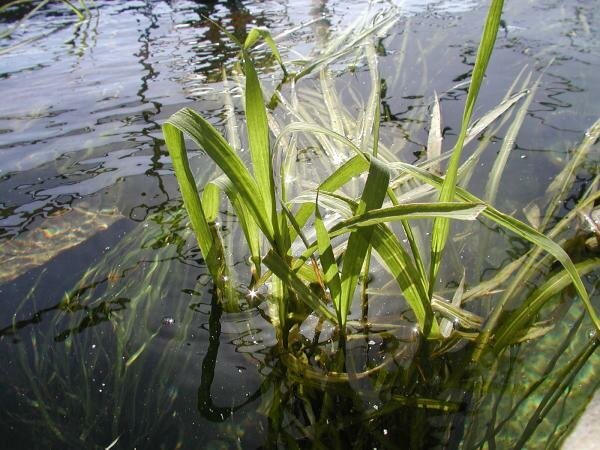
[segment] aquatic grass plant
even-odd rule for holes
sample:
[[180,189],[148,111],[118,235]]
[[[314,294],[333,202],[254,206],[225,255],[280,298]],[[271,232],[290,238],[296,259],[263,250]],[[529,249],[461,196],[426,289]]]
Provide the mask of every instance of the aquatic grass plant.
[[[439,322],[432,309],[435,281],[449,229],[449,220],[475,220],[480,214],[554,256],[563,266],[586,308],[595,327],[600,328],[600,322],[574,265],[563,249],[543,234],[524,223],[495,209],[456,185],[462,148],[469,135],[473,108],[494,44],[502,7],[502,1],[492,1],[480,44],[458,139],[452,152],[446,176],[442,178],[410,164],[391,161],[378,154],[378,142],[369,140],[379,130],[378,108],[373,106],[357,143],[337,132],[313,123],[295,122],[283,127],[272,146],[263,93],[249,52],[260,37],[266,40],[280,65],[284,67],[275,43],[266,31],[253,30],[241,47],[241,63],[245,76],[245,113],[252,166],[248,167],[223,136],[206,120],[190,109],[184,109],[173,115],[163,126],[163,131],[196,238],[218,289],[224,292],[228,289],[231,271],[225,263],[224,248],[214,224],[221,189],[229,199],[241,224],[251,256],[253,276],[250,288],[271,278],[273,298],[277,300],[278,316],[284,339],[295,301],[303,302],[310,310],[335,323],[344,336],[347,317],[371,247],[398,283],[413,312],[420,331],[430,339],[440,339]],[[281,158],[281,143],[286,136],[301,132],[318,136],[323,135],[349,150],[354,155],[327,177],[311,195],[288,198],[285,186],[287,164],[283,162],[277,174],[272,162]],[[223,170],[223,175],[208,184],[201,199],[188,166],[184,135],[189,136]],[[441,190],[439,201],[426,204],[416,203],[399,204],[392,185],[398,171]],[[429,276],[425,275],[423,253],[417,244],[409,219],[434,218]],[[481,349],[485,348],[503,308],[501,303],[496,307],[478,338],[474,359],[479,359]],[[359,198],[348,197],[340,190],[351,178],[367,175]],[[318,210],[325,206],[344,218],[328,230]],[[400,221],[411,246],[408,253],[387,224]],[[332,239],[346,235],[342,258],[334,257]],[[312,215],[317,237],[311,243],[304,235],[303,229]],[[291,250],[295,238],[300,238],[307,249],[300,255],[294,255]],[[370,105],[379,104],[376,91]],[[271,272],[263,275],[261,263]],[[262,254],[263,238],[267,248]]]
[[[271,319],[284,350],[278,357],[305,383],[312,378],[317,385],[344,383],[385,372],[385,365],[362,373],[349,370],[352,358],[324,370],[316,368],[290,347],[290,342],[304,347],[298,331],[313,313],[319,318],[315,338],[332,323],[341,351],[355,338],[367,339],[376,323],[368,322],[369,297],[380,293],[367,287],[370,272],[386,270],[400,289],[398,295],[406,301],[417,331],[431,343],[423,346],[424,355],[440,356],[459,347],[466,341],[475,342],[467,359],[482,366],[469,365],[470,376],[460,370],[448,380],[449,385],[464,380],[470,393],[454,399],[455,404],[472,403],[474,410],[489,394],[491,381],[477,381],[477,374],[485,372],[490,356],[498,362],[512,344],[546,336],[560,318],[559,314],[544,322],[538,319],[549,303],[566,290],[573,287],[596,331],[600,322],[581,277],[598,269],[596,258],[574,263],[556,237],[578,214],[568,214],[552,229],[547,228],[553,209],[548,209],[542,222],[531,226],[492,207],[511,148],[540,79],[530,85],[528,76],[516,90],[518,76],[500,105],[472,122],[475,103],[493,48],[504,2],[492,0],[478,50],[457,142],[451,152],[441,152],[440,107],[435,96],[427,152],[430,159],[420,166],[395,160],[394,151],[379,142],[380,92],[373,44],[364,44],[366,60],[373,73],[371,95],[359,120],[347,116],[344,106],[335,98],[326,67],[336,58],[325,59],[319,70],[323,96],[318,107],[325,108],[325,121],[312,116],[297,100],[297,83],[311,71],[290,72],[284,65],[275,44],[266,31],[252,31],[240,48],[246,123],[251,160],[248,165],[236,150],[207,120],[188,108],[177,112],[164,124],[163,131],[192,226],[219,295],[232,302],[234,272],[226,263],[228,246],[222,243],[216,225],[221,192],[225,193],[243,231],[251,263],[251,275],[246,296],[252,299],[267,285]],[[435,286],[446,252],[451,220],[486,221],[502,228],[532,245],[530,252],[501,271],[496,277],[464,290],[464,277],[450,302]],[[507,122],[514,104],[522,100],[488,181],[485,199],[476,197],[458,184],[466,185],[489,141],[484,135],[474,153],[461,164],[462,148],[502,117],[497,129]],[[280,84],[269,103],[281,105],[297,121],[283,125],[265,107],[264,95],[250,52],[259,37],[265,39],[283,70],[284,81],[289,79],[291,99],[286,99]],[[293,168],[300,136],[324,151],[331,164],[325,179],[310,186]],[[224,173],[206,184],[201,197],[190,172],[184,136],[190,137]],[[551,187],[556,199],[567,192],[573,173],[597,138],[597,123],[589,130],[574,159]],[[550,390],[549,406],[556,400],[594,351],[587,351],[567,364]],[[416,219],[433,219],[429,268],[421,228]],[[348,320],[361,283],[362,321]],[[595,189],[584,196],[575,211],[584,211],[597,196]],[[414,203],[415,199],[430,196],[438,190],[438,202]],[[476,314],[466,308],[482,297],[484,306]],[[425,404],[444,409],[444,400],[424,399]],[[438,175],[442,160],[450,159],[444,178]],[[521,439],[529,440],[536,427],[531,425]],[[523,288],[531,283],[540,285],[532,293]],[[398,403],[413,404],[406,397],[398,396]],[[491,294],[502,293],[498,301],[490,302]],[[553,269],[552,261],[558,261],[562,270]],[[538,412],[543,416],[552,406],[544,407]],[[347,54],[327,48],[331,55]],[[355,326],[361,324],[362,330],[355,334]],[[513,305],[525,295],[519,307]],[[491,374],[499,367],[492,363]],[[396,232],[395,222],[403,227]]]
[[[369,267],[366,255],[357,282],[361,292],[352,299],[342,335],[336,300],[341,297],[340,279],[349,235],[354,229],[376,227],[404,254],[426,284],[431,219],[409,219],[410,229],[401,222],[387,221],[394,208],[388,196],[379,208],[356,214],[371,167],[371,154],[389,170],[389,184],[399,203],[426,217],[428,201],[437,199],[442,180],[438,169],[451,154],[441,148],[427,160],[413,165],[397,162],[398,143],[374,127],[381,97],[375,45],[367,36],[365,43],[346,54],[356,67],[365,59],[372,87],[366,100],[350,86],[339,86],[326,63],[319,67],[318,79],[293,80],[274,93],[283,114],[265,110],[275,157],[272,162],[278,214],[291,240],[287,255],[275,254],[283,276],[277,281],[262,260],[273,247],[255,223],[232,215],[229,202],[240,210],[247,206],[225,174],[213,179],[197,197],[214,240],[215,296],[207,292],[206,259],[201,260],[187,239],[183,205],[177,200],[166,205],[108,252],[52,310],[34,310],[29,322],[13,323],[0,334],[23,342],[10,348],[22,370],[13,391],[28,408],[19,420],[30,425],[39,445],[96,448],[148,445],[180,446],[198,432],[198,415],[186,424],[178,412],[195,404],[203,423],[223,424],[228,445],[240,446],[240,434],[233,430],[248,403],[260,398],[259,414],[265,416],[266,428],[255,429],[273,447],[294,448],[317,443],[335,448],[385,446],[391,442],[405,442],[415,449],[435,444],[467,448],[510,447],[519,442],[531,449],[560,444],[573,419],[565,417],[568,404],[578,411],[598,385],[594,372],[600,363],[593,324],[573,289],[572,275],[538,245],[531,245],[491,277],[479,281],[480,269],[453,257],[458,245],[482,245],[474,231],[495,224],[484,213],[512,222],[486,204],[495,192],[463,210],[478,218],[467,222],[466,233],[450,233],[440,267],[458,280],[454,288],[439,282],[429,303],[442,337],[425,339],[395,277],[385,278],[386,264],[375,249]],[[597,260],[581,247],[595,233],[582,227],[599,199],[597,176],[565,215],[557,219],[554,204],[571,194],[573,179],[598,139],[598,122],[570,153],[573,157],[543,198],[528,207],[529,226],[566,249],[592,298],[598,281]],[[533,88],[524,77],[513,84],[500,104],[469,125],[465,140],[477,147],[457,169],[458,195],[468,200],[467,181],[477,174],[478,159],[490,146],[490,136],[532,97]],[[217,392],[227,386],[223,369],[237,370],[222,352],[229,347],[246,356],[265,380],[240,401],[219,401]],[[223,96],[232,107],[226,118],[227,141],[254,179],[243,136],[233,137],[243,121],[236,122],[230,90]],[[481,329],[490,315],[485,303],[502,311],[476,364],[468,364]],[[207,316],[208,347],[197,345],[198,354],[185,350],[200,318]],[[192,183],[212,177],[212,165],[192,159],[187,165]],[[287,336],[287,348],[272,344],[260,313]],[[240,338],[225,346],[232,317],[239,317]],[[351,109],[341,99],[341,88],[359,105]],[[47,297],[34,286],[23,302],[26,307],[36,295]],[[283,278],[286,297],[271,295]],[[160,325],[165,308],[176,325]],[[442,112],[431,120],[431,130],[442,124]],[[288,310],[282,321],[276,309],[280,301]],[[319,302],[315,309],[297,293]],[[504,168],[498,163],[495,178],[501,180]],[[191,291],[188,284],[198,276],[200,282]],[[398,308],[383,309],[381,299]],[[66,394],[57,400],[55,386]],[[239,244],[249,235],[248,249]]]

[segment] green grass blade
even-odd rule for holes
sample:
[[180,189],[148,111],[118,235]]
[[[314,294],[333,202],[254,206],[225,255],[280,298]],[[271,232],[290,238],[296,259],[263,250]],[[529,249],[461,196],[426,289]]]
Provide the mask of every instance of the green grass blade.
[[[353,215],[351,210],[356,209],[356,202],[341,194],[321,192],[318,199],[319,205],[335,211],[346,218],[338,223],[329,230],[332,238],[352,231],[357,228],[370,226],[383,223],[400,221],[412,219],[421,219],[443,217],[450,219],[468,221],[477,219],[487,206],[483,204],[471,202],[457,203],[413,203],[371,210],[359,215]],[[316,193],[301,195],[297,200],[303,203],[316,200]]]
[[248,51],[261,37],[263,39],[270,49],[273,55],[283,71],[284,77],[287,77],[287,72],[278,48],[272,36],[267,30],[259,28],[253,28],[248,34],[246,39],[244,43],[244,50]]
[[[488,13],[486,22],[480,42],[463,115],[461,129],[451,157],[440,193],[439,200],[443,202],[454,201],[459,164],[465,139],[478,93],[494,46],[502,12],[503,0],[492,0]],[[450,222],[443,218],[434,221],[432,232],[432,240],[429,295],[432,295],[443,252],[449,232]]]
[[[428,160],[435,160],[440,157],[442,148],[442,138],[441,115],[439,100],[437,93],[434,93],[434,102],[431,115],[431,121],[427,144],[427,156]],[[440,163],[438,162],[431,166],[437,173],[441,173]]]
[[[366,255],[373,230],[369,227],[365,228],[360,228],[352,232],[348,239],[347,248],[344,256],[341,277],[341,283],[342,291],[340,304],[342,323],[342,327],[345,326],[346,319],[358,282],[364,260]],[[385,197],[389,181],[389,173],[386,167],[375,158],[372,158],[367,179],[365,185],[361,199],[354,214],[359,215],[373,209],[380,207]]]
[[367,227],[375,224],[413,219],[433,218],[440,217],[458,220],[476,220],[479,215],[486,209],[485,205],[472,202],[466,203],[414,203],[383,208],[375,209],[353,217],[350,219],[340,222],[339,226],[351,229],[355,227]]
[[[495,339],[494,346],[498,351],[512,342],[519,331],[527,325],[533,322],[537,314],[549,299],[550,299],[572,284],[572,279],[570,275],[566,270],[562,270],[549,279],[531,293],[521,306],[516,310],[510,313],[508,317],[502,323],[499,328],[495,333]],[[575,265],[580,277],[594,270],[600,269],[600,258],[593,258]]]
[[410,257],[391,230],[383,224],[374,226],[371,238],[371,245],[387,269],[397,282],[414,314],[420,329],[426,337],[435,339],[441,337],[438,324],[434,317],[423,280],[420,273],[414,265]]
[[78,17],[79,20],[84,20],[85,18],[85,16],[83,12],[69,1],[70,0],[62,0],[62,2],[66,4]]
[[600,118],[585,132],[585,137],[581,143],[574,151],[573,157],[561,172],[553,181],[547,189],[547,194],[553,195],[548,205],[540,230],[544,230],[552,218],[555,211],[560,202],[571,188],[577,170],[585,160],[591,149],[600,137]]
[[262,231],[270,242],[275,243],[273,225],[267,218],[267,214],[261,193],[255,181],[245,166],[243,162],[221,135],[214,127],[194,111],[188,108],[184,108],[171,116],[167,123],[190,136],[199,147],[204,150],[221,169],[230,180],[247,206]]
[[[535,82],[523,103],[520,106],[505,136],[497,156],[495,160],[486,185],[485,200],[490,204],[495,204],[495,202],[501,178],[504,172],[508,159],[510,153],[513,149],[515,145],[517,137],[525,119],[529,107],[535,95],[541,76]],[[528,84],[529,77],[526,81]],[[483,249],[487,248],[484,245]]]
[[[347,161],[318,186],[318,190],[321,192],[334,192],[354,177],[362,173],[368,169],[369,163],[366,159],[360,156],[355,156]],[[297,222],[303,226],[314,211],[314,201],[311,200],[306,201],[298,210],[295,215]]]
[[205,217],[207,222],[216,222],[219,210],[220,198],[220,194],[221,190],[217,184],[213,182],[209,182],[204,188],[202,195],[202,199],[201,203],[204,209]]
[[213,185],[217,188],[224,191],[236,213],[237,218],[244,234],[250,253],[250,258],[253,264],[252,273],[254,280],[258,280],[261,275],[261,240],[260,231],[250,211],[230,180],[224,174],[206,186],[203,195],[203,201],[207,191],[211,190]]
[[335,259],[329,235],[326,229],[318,207],[318,196],[315,208],[315,227],[316,231],[318,248],[320,256],[320,259],[325,277],[325,282],[336,310],[338,317],[338,325],[342,327],[343,320],[341,314],[341,281],[338,266]]
[[[478,137],[480,133],[487,129],[495,120],[502,116],[516,103],[525,96],[529,94],[529,90],[525,89],[512,95],[507,95],[505,99],[498,105],[478,119],[469,127],[465,141],[465,145]],[[513,90],[514,86],[510,86],[509,93]]]
[[188,162],[183,134],[177,127],[169,123],[165,123],[162,128],[168,150],[171,157],[186,209],[195,235],[208,269],[218,286],[226,268],[222,265],[223,257],[223,251],[220,240],[207,221],[193,177]]
[[265,104],[262,91],[254,65],[249,54],[243,50],[244,69],[246,78],[245,97],[245,110],[250,151],[254,174],[258,188],[263,195],[264,209],[267,215],[266,220],[270,222],[270,226],[273,230],[275,241],[279,240],[276,207],[275,186],[273,176],[272,158],[269,141],[269,130]]

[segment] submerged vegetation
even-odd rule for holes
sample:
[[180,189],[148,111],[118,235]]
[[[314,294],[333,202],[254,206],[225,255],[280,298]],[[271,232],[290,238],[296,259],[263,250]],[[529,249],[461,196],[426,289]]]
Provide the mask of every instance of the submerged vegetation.
[[[245,305],[258,305],[275,330],[278,342],[273,348],[276,368],[268,378],[281,374],[266,410],[276,434],[273,442],[302,447],[303,439],[344,447],[344,442],[329,433],[328,426],[351,431],[347,442],[358,442],[357,448],[376,444],[375,429],[388,433],[393,409],[406,408],[415,412],[401,417],[394,428],[414,449],[425,445],[425,415],[434,413],[441,423],[437,444],[478,448],[486,443],[491,447],[508,422],[495,420],[501,407],[517,412],[522,401],[506,403],[494,382],[532,364],[515,343],[527,342],[529,346],[561,325],[572,303],[566,298],[571,291],[583,306],[593,330],[569,361],[553,371],[562,351],[556,354],[543,373],[522,395],[542,395],[537,409],[526,414],[515,448],[526,444],[599,345],[600,321],[581,277],[599,268],[599,258],[570,249],[563,232],[581,217],[588,217],[598,199],[597,175],[574,208],[557,221],[553,221],[556,205],[565,198],[577,169],[600,136],[600,121],[591,126],[570,162],[549,187],[546,211],[532,204],[526,212],[530,225],[493,207],[506,162],[538,84],[520,74],[498,106],[473,121],[473,110],[496,39],[504,2],[492,0],[473,69],[460,129],[452,151],[442,152],[441,109],[436,95],[432,110],[426,162],[415,165],[396,160],[396,150],[380,141],[381,89],[372,32],[361,37],[372,80],[370,97],[359,118],[349,116],[329,80],[330,65],[357,49],[347,36],[329,47],[313,62],[293,73],[282,59],[273,38],[264,30],[253,29],[240,46],[240,63],[237,73],[244,99],[246,129],[250,160],[246,162],[230,97],[226,140],[208,120],[187,107],[171,116],[162,128],[192,228],[215,287],[215,307],[235,312]],[[466,286],[481,264],[457,266],[454,239],[480,260],[488,240],[483,233],[476,239],[477,227],[499,227],[528,244],[527,251],[491,278]],[[497,129],[508,122],[509,128],[488,178],[484,198],[478,198],[466,189],[479,160]],[[282,80],[267,103],[251,53],[262,37],[282,69]],[[185,138],[190,137],[223,173],[203,185],[200,195],[188,161]],[[323,97],[303,106],[297,96],[302,79],[319,70]],[[320,149],[325,163],[318,172],[296,167],[304,148]],[[246,248],[220,225],[221,208],[233,208]],[[459,281],[453,291],[439,285],[438,279],[448,263]],[[351,410],[366,402],[375,408],[348,419],[336,415],[336,408]],[[234,267],[232,254],[240,251],[248,255],[249,271]],[[393,314],[385,314],[377,298],[394,295]],[[467,221],[468,238],[451,233],[454,221]],[[383,357],[373,359],[369,349],[378,344],[394,348]],[[373,276],[380,279],[387,272],[390,282],[379,288],[368,285]],[[463,161],[463,147],[477,139],[478,147]],[[597,228],[575,237],[580,240],[599,238]],[[386,29],[390,19],[376,21],[375,30]],[[283,124],[272,108],[285,110]],[[448,159],[444,177],[438,175],[442,163]],[[288,416],[296,407],[303,419]],[[579,328],[585,316],[576,319]]]
[[[13,0],[0,5],[0,18],[6,18],[13,15],[17,20],[0,30],[0,39],[6,39],[10,42],[18,30],[27,26],[29,19],[54,0]],[[69,0],[58,0],[57,3],[62,3],[77,19],[77,23],[80,24],[84,21],[92,16],[91,8],[95,7],[94,1],[79,0],[78,4]],[[47,32],[16,42],[0,48],[0,54],[4,54],[24,45],[29,45],[34,41],[44,37],[48,33],[53,31],[47,31]]]

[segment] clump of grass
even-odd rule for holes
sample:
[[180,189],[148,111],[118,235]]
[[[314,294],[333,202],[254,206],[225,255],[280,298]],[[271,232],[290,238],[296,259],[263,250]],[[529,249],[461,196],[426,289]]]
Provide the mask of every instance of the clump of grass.
[[[469,365],[449,378],[448,386],[455,386],[467,378],[475,399],[486,399],[500,359],[512,344],[539,338],[551,331],[559,316],[540,322],[540,314],[552,299],[573,288],[597,333],[600,322],[581,277],[598,269],[597,257],[574,264],[558,237],[569,224],[598,200],[597,187],[587,191],[573,211],[549,228],[553,208],[537,223],[528,224],[492,206],[508,156],[538,82],[515,82],[500,104],[473,122],[473,111],[496,38],[504,2],[492,0],[479,46],[457,142],[450,152],[442,152],[441,113],[436,99],[428,144],[429,160],[420,166],[401,162],[379,139],[380,91],[373,45],[366,45],[366,54],[372,74],[373,88],[361,120],[353,122],[335,97],[327,75],[328,65],[347,50],[328,49],[315,65],[308,64],[295,74],[287,70],[272,37],[265,30],[252,30],[245,42],[239,42],[250,164],[238,152],[237,139],[226,140],[205,118],[188,108],[175,113],[162,127],[190,222],[219,297],[232,308],[237,302],[236,277],[228,256],[217,222],[223,193],[239,221],[251,266],[248,296],[253,297],[268,285],[272,323],[278,334],[283,364],[298,378],[313,386],[347,383],[354,379],[367,379],[387,370],[385,363],[362,372],[350,370],[339,350],[324,371],[303,359],[296,348],[307,344],[298,331],[310,314],[319,318],[313,333],[316,341],[328,322],[341,351],[352,339],[366,337],[377,326],[368,319],[369,296],[377,293],[368,287],[368,276],[374,267],[387,271],[400,290],[416,326],[411,342],[418,336],[424,337],[423,358],[440,356],[469,341]],[[447,293],[437,286],[438,274],[445,260],[451,221],[458,221],[487,221],[532,244],[529,252],[500,271],[495,277],[465,290],[464,275],[450,302]],[[522,101],[489,178],[483,200],[464,188],[489,140],[482,138],[471,156],[461,163],[462,148],[500,119],[503,125],[518,102]],[[290,86],[290,99],[277,89],[268,104],[278,103],[288,110],[295,121],[281,125],[269,112],[252,57],[252,50],[261,38],[267,43]],[[300,136],[326,152],[331,162],[324,180],[307,189],[293,169],[293,150]],[[522,444],[532,436],[539,419],[546,414],[597,347],[593,340],[556,375],[546,398],[520,439]],[[298,105],[296,82],[318,68],[321,72],[322,100],[329,122],[312,117]],[[184,135],[192,139],[221,170],[223,174],[205,184],[201,196],[189,166]],[[600,134],[599,121],[590,128],[571,163],[550,187],[548,195],[555,200],[567,192],[574,172]],[[395,394],[396,404],[451,411],[468,401],[464,394],[440,400],[426,398],[412,399]],[[425,246],[418,220],[433,219],[430,247]],[[468,304],[490,296],[500,294],[494,302],[485,302],[476,315]],[[352,305],[362,297],[362,321],[351,320]],[[437,202],[414,201],[436,192]],[[437,174],[446,158],[450,158],[444,177]],[[489,376],[483,380],[475,376],[484,366]],[[521,303],[507,312],[511,300],[522,299]],[[535,282],[539,286],[530,293],[524,287]],[[473,445],[479,437],[467,434]],[[557,261],[562,269],[548,269]]]
[[[596,328],[600,328],[600,323],[575,266],[562,248],[546,236],[528,225],[494,208],[457,185],[462,149],[470,134],[472,112],[494,44],[502,8],[502,1],[492,1],[478,51],[459,136],[451,155],[446,175],[442,178],[416,166],[387,159],[378,153],[378,139],[358,145],[347,137],[331,129],[304,122],[291,123],[281,130],[273,146],[264,97],[250,51],[260,38],[264,39],[283,69],[284,77],[288,76],[274,41],[266,30],[252,30],[244,43],[239,43],[241,62],[245,77],[245,114],[251,163],[249,168],[229,143],[209,122],[191,109],[184,109],[174,114],[162,127],[195,235],[217,289],[225,296],[231,296],[231,270],[228,266],[223,244],[215,225],[221,191],[227,196],[241,225],[252,262],[252,287],[270,281],[273,298],[277,300],[279,325],[285,330],[293,313],[292,306],[298,301],[325,319],[335,323],[344,335],[348,315],[369,251],[373,249],[397,282],[411,308],[420,331],[429,339],[440,339],[439,318],[433,313],[435,282],[448,234],[450,220],[474,220],[481,215],[532,243],[556,258],[565,267],[565,277],[574,285]],[[284,138],[299,132],[328,137],[354,154],[310,194],[292,199],[286,197],[286,163],[276,170],[272,161],[280,156]],[[189,136],[222,169],[223,175],[206,184],[201,198],[188,165],[184,135]],[[399,172],[440,190],[439,202],[400,204],[393,187]],[[429,275],[425,274],[422,250],[417,246],[411,220],[434,217]],[[486,347],[503,308],[496,306],[478,339],[481,348]],[[340,190],[351,178],[366,175],[362,192],[358,198],[349,197]],[[404,248],[388,223],[401,222],[410,241],[410,253]],[[320,211],[323,206],[341,215],[344,219],[327,228]],[[333,250],[332,240],[344,236],[344,254],[337,259]],[[307,249],[299,256],[292,255],[292,244],[298,237]],[[309,241],[305,235],[310,218],[317,238]],[[377,135],[379,120],[376,114],[367,133]]]

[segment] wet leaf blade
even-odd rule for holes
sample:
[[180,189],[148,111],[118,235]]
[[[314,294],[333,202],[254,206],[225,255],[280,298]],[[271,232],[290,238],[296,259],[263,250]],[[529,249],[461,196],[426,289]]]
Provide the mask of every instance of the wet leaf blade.
[[[527,325],[532,322],[545,303],[574,282],[567,270],[563,269],[545,282],[531,293],[521,306],[514,311],[504,320],[495,334],[496,336],[494,347],[500,349],[512,342],[519,332]],[[600,258],[593,258],[577,264],[575,266],[580,277],[594,270],[600,269]]]
[[[373,230],[368,227],[352,231],[349,236],[346,251],[344,255],[341,276],[341,286],[342,290],[340,307],[342,320],[344,325],[356,289],[363,264],[369,245]],[[389,173],[386,167],[375,158],[372,158],[370,164],[369,171],[363,192],[359,203],[356,210],[356,216],[373,209],[380,208],[386,195],[389,182]]]
[[243,57],[246,80],[245,93],[245,113],[250,151],[254,175],[258,189],[262,196],[266,218],[274,232],[274,239],[278,240],[276,212],[276,203],[271,152],[269,141],[269,130],[265,104],[261,86],[253,63],[249,54],[244,50]]
[[315,206],[315,227],[316,231],[318,248],[320,256],[320,261],[324,272],[326,285],[330,292],[331,298],[335,306],[338,317],[338,323],[340,327],[343,321],[341,317],[341,280],[338,266],[336,262],[328,231],[325,226],[319,210],[318,205]]
[[[457,174],[464,143],[474,107],[495,42],[503,6],[503,0],[492,0],[477,53],[475,64],[463,114],[461,129],[448,166],[440,192],[439,201],[446,202],[454,200],[457,181]],[[449,234],[450,224],[449,219],[441,218],[434,221],[432,233],[430,277],[430,297],[433,291],[443,252]]]
[[270,241],[274,241],[274,231],[272,223],[266,220],[266,211],[262,196],[254,179],[249,172],[242,161],[217,130],[203,118],[194,111],[188,108],[184,108],[171,116],[165,125],[173,126],[191,137],[194,142],[209,155],[212,160],[217,164],[229,179],[247,206],[262,231]]
[[193,231],[209,270],[211,274],[214,278],[218,278],[220,273],[220,266],[219,259],[222,255],[222,247],[214,241],[214,236],[206,217],[189,164],[183,134],[177,127],[169,123],[165,123],[162,128],[168,150],[172,160],[176,176],[182,195],[185,207],[188,213]]
[[486,206],[481,204],[472,202],[458,203],[413,203],[383,208],[372,210],[353,217],[340,223],[340,225],[348,228],[369,226],[380,223],[394,222],[409,219],[419,219],[440,217],[457,220],[463,220],[467,221],[474,220],[485,210]]

